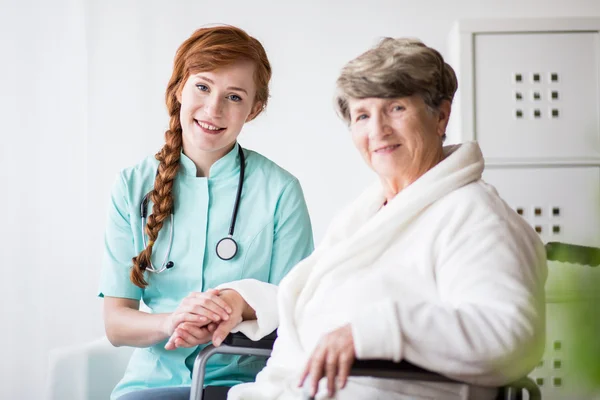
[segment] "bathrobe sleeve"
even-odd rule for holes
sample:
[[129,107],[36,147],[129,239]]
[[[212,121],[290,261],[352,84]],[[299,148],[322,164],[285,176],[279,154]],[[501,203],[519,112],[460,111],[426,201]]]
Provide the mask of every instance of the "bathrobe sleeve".
[[301,187],[297,180],[293,179],[284,188],[278,202],[274,217],[274,235],[271,256],[271,265],[268,283],[253,279],[247,279],[226,283],[218,286],[217,289],[223,289],[227,288],[236,290],[255,311],[257,319],[240,323],[232,332],[241,332],[253,340],[258,340],[274,331],[279,325],[277,306],[278,285],[285,275],[299,262],[310,254],[314,248],[312,229],[307,207]]
[[361,359],[383,358],[398,361],[405,359],[417,365],[461,381],[484,386],[500,386],[526,375],[535,365],[543,353],[545,313],[544,284],[547,272],[544,246],[533,230],[515,217],[502,220],[491,218],[482,221],[457,224],[448,228],[432,242],[432,251],[437,251],[436,280],[436,297],[417,287],[402,286],[400,276],[396,293],[389,300],[372,305],[359,312],[351,323],[357,357]]

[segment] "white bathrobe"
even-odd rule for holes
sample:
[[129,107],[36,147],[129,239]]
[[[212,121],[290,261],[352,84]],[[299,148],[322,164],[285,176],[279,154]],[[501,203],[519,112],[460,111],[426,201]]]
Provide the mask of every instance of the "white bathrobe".
[[[229,399],[301,399],[304,393],[297,385],[308,358],[323,335],[345,324],[351,325],[357,359],[406,360],[427,369],[470,384],[470,386],[363,378],[351,378],[347,387],[335,396],[339,399],[361,399],[454,398],[469,392],[468,398],[494,398],[495,386],[500,386],[525,375],[533,368],[543,353],[545,324],[544,287],[547,271],[544,247],[537,235],[498,195],[495,189],[481,180],[484,163],[477,143],[466,144],[445,147],[445,159],[397,195],[384,207],[384,194],[380,183],[373,185],[335,218],[323,240],[311,256],[299,263],[281,283],[279,289],[256,281],[239,281],[220,286],[236,289],[256,311],[257,321],[244,321],[236,329],[257,340],[278,327],[278,338],[266,367],[258,374],[256,382],[237,386],[230,391]],[[323,391],[316,398],[326,398]]]

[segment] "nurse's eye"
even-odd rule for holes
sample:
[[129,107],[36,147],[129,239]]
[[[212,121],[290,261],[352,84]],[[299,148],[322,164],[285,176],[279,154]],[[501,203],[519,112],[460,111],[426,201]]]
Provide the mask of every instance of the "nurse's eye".
[[201,91],[207,91],[209,90],[208,86],[207,86],[203,84],[196,84],[196,87]]
[[229,95],[228,98],[234,102],[238,102],[242,101],[242,98],[239,96],[235,94],[231,94],[233,95]]

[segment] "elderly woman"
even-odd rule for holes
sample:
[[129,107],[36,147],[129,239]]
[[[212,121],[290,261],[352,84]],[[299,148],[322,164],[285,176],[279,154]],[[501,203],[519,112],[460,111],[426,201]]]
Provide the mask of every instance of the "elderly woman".
[[236,327],[256,339],[279,324],[279,335],[271,358],[254,383],[233,387],[229,399],[298,399],[307,389],[320,398],[358,399],[459,398],[463,386],[447,383],[404,382],[370,378],[346,378],[354,359],[404,360],[471,385],[469,398],[495,398],[496,388],[527,374],[541,357],[544,344],[544,285],[547,273],[544,247],[536,233],[481,178],[485,163],[477,143],[442,146],[457,84],[455,73],[436,50],[416,40],[386,38],[373,48],[345,65],[338,80],[337,110],[351,130],[354,144],[379,180],[335,218],[321,244],[312,255],[298,264],[280,285],[276,311],[264,293],[253,293],[240,282],[226,286],[240,294],[236,307],[253,316]]

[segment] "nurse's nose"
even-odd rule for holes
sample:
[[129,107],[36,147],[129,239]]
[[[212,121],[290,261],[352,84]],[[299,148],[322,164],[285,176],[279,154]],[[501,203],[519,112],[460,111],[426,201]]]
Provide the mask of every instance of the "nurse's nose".
[[223,113],[224,103],[222,99],[218,96],[212,93],[206,100],[204,107],[205,112],[208,116],[212,117],[217,118],[221,117]]

